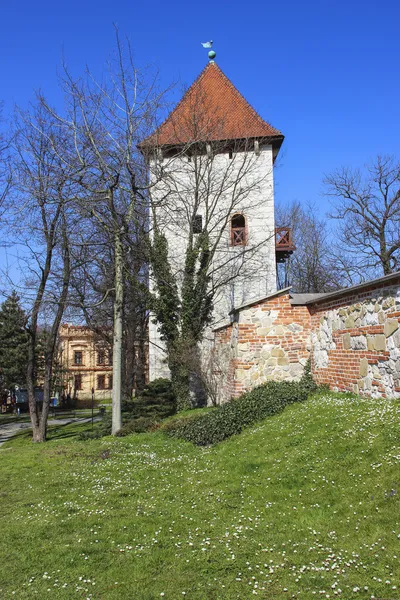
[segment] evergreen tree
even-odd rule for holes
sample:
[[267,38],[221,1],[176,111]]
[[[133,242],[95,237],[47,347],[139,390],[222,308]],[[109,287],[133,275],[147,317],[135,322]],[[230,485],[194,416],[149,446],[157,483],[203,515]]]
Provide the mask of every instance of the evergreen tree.
[[25,328],[27,317],[20,304],[20,299],[14,290],[11,295],[4,301],[0,307],[0,384],[3,389],[12,389],[17,385],[24,386],[26,381],[26,372],[28,357],[27,341],[28,341],[27,333]]

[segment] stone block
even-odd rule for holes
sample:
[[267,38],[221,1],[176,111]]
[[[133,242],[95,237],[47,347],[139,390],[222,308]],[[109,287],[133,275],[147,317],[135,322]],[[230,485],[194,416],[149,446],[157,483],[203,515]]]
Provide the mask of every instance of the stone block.
[[368,361],[366,358],[362,358],[360,361],[360,376],[362,377],[366,377],[368,374]]
[[270,366],[276,366],[277,364],[278,359],[276,358],[271,358],[273,357],[269,358],[266,362],[267,365]]
[[285,356],[285,352],[280,348],[276,347],[274,347],[271,352],[271,355],[274,357],[283,357]]
[[398,329],[399,325],[397,319],[389,319],[385,322],[384,327],[384,332],[386,337],[390,336]]
[[374,349],[378,351],[386,351],[386,336],[383,334],[379,334],[374,336]]
[[385,320],[385,315],[384,311],[380,310],[382,311],[378,312],[378,322],[381,324],[383,324]]
[[258,327],[256,331],[258,336],[266,336],[270,332],[270,328],[266,327]]
[[374,336],[367,336],[367,348],[370,352],[371,351],[375,350],[374,340]]
[[365,336],[361,335],[359,336],[355,336],[351,337],[351,348],[356,350],[360,350],[367,349],[367,341]]
[[246,378],[247,373],[245,370],[241,369],[236,369],[235,372],[235,379],[239,381],[240,381]]
[[289,365],[289,359],[285,357],[281,357],[279,358],[278,359],[278,365],[281,366]]
[[275,334],[278,335],[283,335],[285,332],[285,328],[281,325],[279,325],[275,327]]
[[351,338],[350,334],[346,333],[347,334],[344,334],[342,338],[343,346],[344,349],[350,349],[351,347]]
[[353,329],[355,326],[354,318],[351,316],[350,316],[346,318],[345,323],[345,327],[349,329]]
[[238,345],[237,347],[239,351],[248,351],[249,347],[249,343],[247,342],[243,342],[245,343],[238,343]]
[[271,327],[272,325],[272,319],[270,318],[263,318],[261,321],[261,326],[265,328]]

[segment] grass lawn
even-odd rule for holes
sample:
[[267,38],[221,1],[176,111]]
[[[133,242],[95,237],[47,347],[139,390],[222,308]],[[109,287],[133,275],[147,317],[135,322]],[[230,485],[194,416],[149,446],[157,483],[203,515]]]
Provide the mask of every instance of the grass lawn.
[[366,400],[328,394],[289,407],[282,413],[213,448],[200,448],[164,436],[161,432],[82,442],[77,441],[76,434],[84,425],[52,429],[48,444],[30,445],[25,433],[0,449],[1,534],[0,539],[0,599],[41,599],[147,600],[159,598],[205,600],[308,598],[400,598],[400,403],[384,400]]

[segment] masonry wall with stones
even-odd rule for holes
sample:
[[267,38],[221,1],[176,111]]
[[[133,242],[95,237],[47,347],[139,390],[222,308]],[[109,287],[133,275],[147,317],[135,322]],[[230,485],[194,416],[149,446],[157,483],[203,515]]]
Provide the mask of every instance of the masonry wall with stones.
[[245,391],[270,380],[296,380],[301,377],[310,352],[311,319],[308,309],[303,306],[292,306],[287,291],[254,304],[244,307],[238,311],[232,324],[216,331],[216,347],[225,347],[225,356],[229,355],[229,363],[226,368],[229,374],[221,392],[222,401],[238,396]]
[[312,329],[311,343],[313,375],[317,382],[328,384],[334,390],[354,392],[358,394],[372,396],[400,397],[400,276],[398,281],[391,284],[377,285],[362,289],[353,294],[351,288],[338,297],[329,298],[310,306]]
[[311,356],[312,373],[317,383],[329,385],[332,390],[349,391],[368,396],[400,397],[400,274],[310,300],[305,299],[303,304],[299,304],[299,298],[284,290],[256,303],[241,307],[234,316],[232,324],[215,331],[215,350],[220,357],[221,385],[220,395],[221,401],[225,401],[269,380],[298,380],[302,374],[307,360]]

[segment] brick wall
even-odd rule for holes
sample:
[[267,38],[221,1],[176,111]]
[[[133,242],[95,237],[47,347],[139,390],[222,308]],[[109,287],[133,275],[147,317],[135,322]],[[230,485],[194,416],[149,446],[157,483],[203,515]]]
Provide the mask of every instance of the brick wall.
[[300,378],[309,354],[309,347],[311,320],[308,309],[303,306],[291,306],[289,293],[276,295],[260,302],[243,308],[237,312],[234,323],[216,332],[216,344],[229,349],[230,360],[228,368],[229,375],[224,386],[223,398],[236,397],[245,391],[270,380],[291,380]]
[[312,329],[311,343],[312,347],[312,365],[314,378],[319,383],[326,383],[333,389],[341,391],[350,391],[364,395],[390,397],[400,397],[400,331],[399,327],[400,313],[400,282],[395,285],[379,284],[351,293],[351,289],[341,295],[310,306]]
[[303,305],[293,304],[287,291],[276,294],[254,304],[238,309],[233,323],[217,331],[215,348],[224,356],[224,376],[222,384],[221,399],[225,401],[269,380],[294,380],[300,378],[307,360],[311,356],[313,376],[319,384],[328,384],[333,390],[348,391],[371,396],[400,397],[400,273],[398,279],[392,276],[389,280],[381,280],[339,292]]

